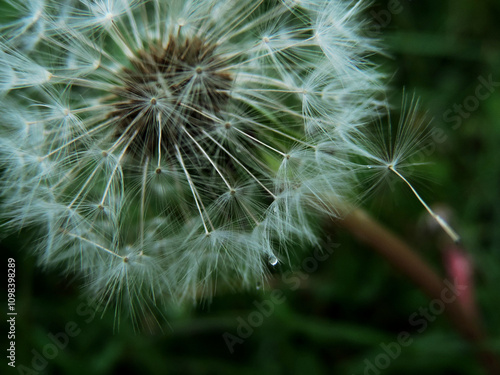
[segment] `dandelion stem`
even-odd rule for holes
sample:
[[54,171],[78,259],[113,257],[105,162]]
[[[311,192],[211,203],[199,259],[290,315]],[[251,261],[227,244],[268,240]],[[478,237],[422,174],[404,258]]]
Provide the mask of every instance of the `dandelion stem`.
[[[442,300],[442,292],[448,288],[434,270],[411,248],[387,229],[377,222],[365,212],[359,209],[354,209],[347,212],[345,217],[338,222],[360,240],[368,244],[378,253],[384,257],[396,268],[401,271],[423,290],[429,298]],[[469,314],[463,308],[459,300],[455,298],[452,302],[447,303],[445,312],[465,339],[480,346],[486,340],[486,336],[474,314]],[[486,349],[480,347],[479,352],[480,358],[491,375],[500,374],[500,365],[492,353]]]

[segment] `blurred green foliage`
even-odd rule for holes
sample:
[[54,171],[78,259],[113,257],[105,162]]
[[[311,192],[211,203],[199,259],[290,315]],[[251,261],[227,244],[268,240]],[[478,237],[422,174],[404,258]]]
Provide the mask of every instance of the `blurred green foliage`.
[[[169,307],[161,329],[135,331],[124,315],[118,328],[113,311],[95,317],[82,313],[81,280],[60,277],[55,271],[45,272],[37,268],[23,240],[13,235],[1,242],[2,253],[17,260],[17,301],[16,364],[31,367],[34,350],[41,353],[50,341],[47,335],[64,331],[66,323],[74,320],[81,332],[38,373],[56,375],[144,373],[151,374],[378,374],[483,374],[472,347],[459,336],[444,316],[440,315],[420,334],[409,321],[410,315],[429,304],[429,300],[401,275],[368,249],[337,228],[327,226],[335,243],[340,244],[326,260],[317,262],[317,270],[282,277],[278,271],[288,271],[281,265],[267,287],[241,293],[216,295],[210,303],[180,308]],[[376,29],[392,58],[378,58],[391,79],[392,103],[401,102],[402,88],[420,98],[421,108],[432,120],[430,129],[441,129],[439,140],[427,157],[430,180],[420,184],[425,198],[431,203],[444,203],[455,212],[455,226],[463,236],[465,245],[475,261],[478,299],[493,349],[500,353],[500,229],[500,91],[497,87],[487,99],[480,101],[477,109],[452,122],[444,114],[474,95],[480,76],[500,82],[500,2],[494,0],[475,2],[465,0],[431,1],[404,0],[396,2],[400,11],[384,19],[392,1],[376,1],[367,13],[380,27]],[[366,204],[374,214],[403,237],[443,272],[439,251],[434,236],[422,236],[422,219],[426,213],[402,183],[385,195],[373,195]],[[242,342],[235,343],[231,354],[224,339],[225,332],[236,336],[242,320],[247,321],[252,312],[259,311],[255,305],[270,300],[272,289],[284,292],[278,303],[272,305],[273,312]],[[394,342],[402,331],[410,332],[412,341],[384,370],[367,370],[368,362],[373,364],[383,350],[381,344]],[[300,287],[295,283],[301,277]]]

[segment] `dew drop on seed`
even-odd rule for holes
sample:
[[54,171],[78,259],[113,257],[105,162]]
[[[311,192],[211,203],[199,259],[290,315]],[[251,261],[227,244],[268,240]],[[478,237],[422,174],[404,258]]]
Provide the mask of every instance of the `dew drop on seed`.
[[256,285],[256,290],[260,290],[262,286],[262,285],[259,281]]
[[276,256],[272,255],[271,255],[268,260],[270,265],[275,266],[278,262],[278,258]]

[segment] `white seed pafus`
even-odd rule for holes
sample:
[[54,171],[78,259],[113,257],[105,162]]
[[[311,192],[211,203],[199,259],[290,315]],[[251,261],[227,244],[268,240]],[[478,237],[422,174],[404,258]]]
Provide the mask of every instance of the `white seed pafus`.
[[376,96],[382,91],[377,72],[365,59],[375,51],[371,40],[362,37],[361,2],[331,1],[158,1],[103,0],[99,1],[49,1],[9,2],[13,20],[3,24],[0,56],[1,134],[0,144],[4,211],[12,228],[35,225],[42,233],[34,245],[43,265],[64,265],[69,272],[80,270],[88,279],[88,286],[103,301],[156,302],[167,295],[179,300],[210,295],[218,284],[234,287],[257,285],[271,266],[287,259],[289,244],[299,241],[315,241],[316,235],[309,224],[315,207],[335,216],[336,204],[350,197],[355,179],[352,155],[358,148],[353,141],[362,137],[363,127],[377,112]]

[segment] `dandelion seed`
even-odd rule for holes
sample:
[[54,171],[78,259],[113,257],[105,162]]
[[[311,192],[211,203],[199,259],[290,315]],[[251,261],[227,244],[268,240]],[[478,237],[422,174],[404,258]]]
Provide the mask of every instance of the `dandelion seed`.
[[378,186],[382,179],[387,179],[389,174],[394,175],[406,184],[421,204],[436,222],[452,240],[456,243],[460,242],[460,237],[447,222],[430,208],[407,178],[403,174],[403,170],[421,164],[412,160],[418,157],[426,140],[424,136],[427,124],[425,116],[417,117],[418,107],[418,102],[413,98],[408,106],[406,104],[406,98],[404,96],[402,106],[404,111],[400,118],[394,138],[391,126],[388,130],[388,135],[380,133],[373,143],[368,137],[356,144],[356,153],[366,158],[371,165],[366,165],[367,169],[377,172],[375,175],[371,175],[370,178],[379,180],[372,184],[372,189]]

